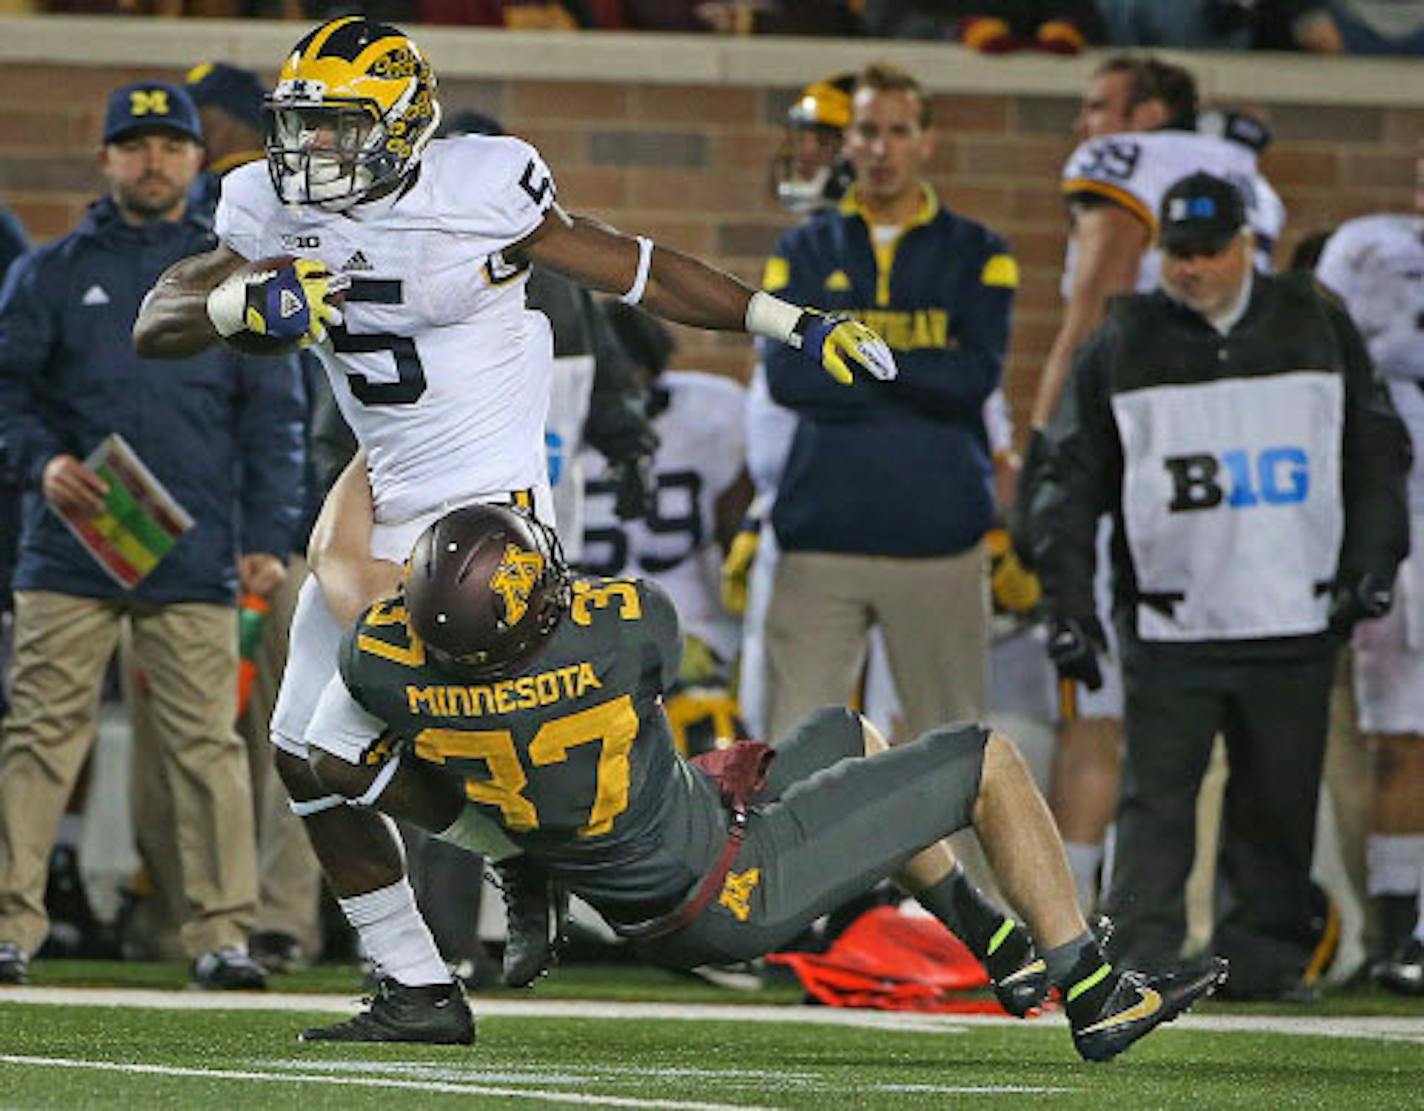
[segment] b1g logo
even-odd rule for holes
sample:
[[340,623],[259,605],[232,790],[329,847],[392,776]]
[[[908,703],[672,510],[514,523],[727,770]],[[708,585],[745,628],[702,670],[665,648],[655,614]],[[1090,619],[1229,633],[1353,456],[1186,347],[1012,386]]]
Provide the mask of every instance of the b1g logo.
[[1162,463],[1173,480],[1173,497],[1168,509],[1172,512],[1185,512],[1210,509],[1223,505],[1231,509],[1243,509],[1263,505],[1288,505],[1305,501],[1309,494],[1310,476],[1308,454],[1301,447],[1283,446],[1264,449],[1255,455],[1245,450],[1226,451],[1218,457],[1210,454],[1185,455],[1165,458]]

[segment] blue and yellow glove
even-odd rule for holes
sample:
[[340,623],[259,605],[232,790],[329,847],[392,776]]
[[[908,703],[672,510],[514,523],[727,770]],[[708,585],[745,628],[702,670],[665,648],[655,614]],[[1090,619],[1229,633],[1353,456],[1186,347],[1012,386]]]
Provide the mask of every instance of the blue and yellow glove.
[[1024,567],[1013,548],[1007,529],[999,528],[986,533],[985,542],[990,561],[990,578],[993,604],[996,611],[1016,615],[1027,615],[1038,605],[1042,596],[1041,585],[1036,575]]
[[743,521],[729,548],[721,568],[721,596],[724,608],[732,615],[740,616],[746,612],[750,572],[759,547],[761,520],[758,515],[749,514]]
[[339,304],[351,281],[346,275],[331,273],[323,262],[299,258],[287,263],[283,260],[266,260],[239,268],[213,290],[208,299],[208,313],[218,334],[226,339],[239,332],[305,347],[326,341],[328,326],[343,322]]
[[876,332],[847,314],[841,313],[825,313],[812,309],[805,309],[795,324],[789,345],[820,361],[825,370],[837,381],[849,385],[854,378],[846,359],[858,365],[873,377],[884,382],[897,377],[898,370],[891,349]]

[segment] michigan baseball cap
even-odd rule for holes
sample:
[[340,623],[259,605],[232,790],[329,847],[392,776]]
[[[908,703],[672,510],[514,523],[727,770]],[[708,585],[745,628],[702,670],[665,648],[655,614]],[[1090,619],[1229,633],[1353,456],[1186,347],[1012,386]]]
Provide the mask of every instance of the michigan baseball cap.
[[203,141],[201,126],[197,110],[191,98],[182,88],[164,81],[146,81],[123,86],[110,93],[103,129],[103,143],[112,143],[135,131],[153,128],[165,128],[179,132],[199,143]]
[[262,113],[265,90],[256,72],[221,62],[207,62],[193,67],[185,77],[185,86],[197,107],[216,107],[255,130],[261,130],[263,125]]
[[1240,191],[1230,182],[1203,172],[1197,172],[1176,182],[1165,194],[1159,215],[1159,241],[1162,248],[1169,251],[1193,250],[1211,254],[1219,253],[1247,223],[1245,203]]

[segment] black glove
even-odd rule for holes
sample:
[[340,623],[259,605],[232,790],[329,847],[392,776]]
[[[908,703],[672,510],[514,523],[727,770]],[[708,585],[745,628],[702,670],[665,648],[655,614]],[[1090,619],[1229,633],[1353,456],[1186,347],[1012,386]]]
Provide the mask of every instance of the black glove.
[[640,455],[609,463],[608,473],[615,486],[615,513],[620,520],[644,518],[652,509],[652,489],[651,456]]
[[1393,602],[1393,579],[1368,571],[1350,581],[1337,584],[1332,595],[1329,617],[1330,630],[1342,636],[1347,636],[1358,621],[1382,617],[1387,613]]
[[1042,429],[1031,429],[1025,448],[1014,501],[1009,514],[1008,526],[1014,552],[1025,569],[1029,571],[1036,570],[1029,516],[1035,486],[1041,480],[1049,456],[1047,440]]
[[1097,654],[1106,650],[1106,637],[1101,623],[1096,616],[1083,617],[1054,617],[1049,620],[1047,648],[1049,656],[1061,679],[1081,682],[1092,692],[1102,687],[1102,677]]

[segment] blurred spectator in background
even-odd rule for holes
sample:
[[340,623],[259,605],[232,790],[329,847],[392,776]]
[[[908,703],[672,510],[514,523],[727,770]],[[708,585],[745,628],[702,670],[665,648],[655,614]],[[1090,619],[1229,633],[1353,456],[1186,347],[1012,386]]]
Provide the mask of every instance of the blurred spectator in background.
[[1424,390],[1424,214],[1424,160],[1422,156],[1415,213],[1374,215],[1346,222],[1330,238],[1318,262],[1316,276],[1343,299],[1363,337],[1417,448],[1409,486],[1413,552],[1401,567],[1394,608],[1381,620],[1360,623],[1354,635],[1355,692],[1361,729],[1374,754],[1373,819],[1367,849],[1367,890],[1374,904],[1376,977],[1384,987],[1409,994],[1424,995]]
[[[319,911],[322,887],[319,866],[298,818],[290,810],[285,789],[273,773],[268,724],[285,663],[290,619],[300,587],[306,576],[305,547],[320,501],[308,457],[303,515],[286,560],[286,578],[268,595],[243,594],[239,601],[246,666],[252,669],[244,697],[239,700],[238,728],[247,744],[258,837],[258,910],[249,946],[252,957],[268,971],[287,971],[318,957],[322,945]],[[142,677],[133,675],[131,652],[125,651],[125,691],[134,727],[133,811],[136,835],[153,896],[140,902],[129,922],[124,944],[132,950],[167,954],[185,911],[168,787],[162,766],[162,741]],[[189,194],[193,210],[212,220],[225,174],[239,166],[264,158],[262,127],[263,86],[255,72],[219,62],[196,65],[186,76],[185,87],[200,111],[205,147],[204,165]],[[316,357],[306,353],[280,360],[298,363],[309,415],[314,390],[328,388]]]
[[[9,704],[7,694],[10,651],[10,625],[12,605],[10,586],[18,545],[20,510],[20,485],[15,453],[0,436],[0,720],[4,717]],[[28,235],[18,218],[4,205],[0,203],[0,279],[7,273],[12,263],[29,248]],[[0,291],[0,302],[5,295]]]
[[[129,337],[142,293],[171,262],[212,246],[211,226],[186,200],[203,158],[198,111],[182,87],[144,81],[113,91],[105,115],[101,167],[110,188],[76,231],[24,257],[13,272],[0,316],[0,433],[16,450],[25,495],[16,591],[14,706],[0,741],[0,982],[20,982],[48,927],[43,902],[46,867],[58,820],[92,741],[100,680],[125,617],[133,624],[135,657],[147,675],[177,827],[177,848],[188,915],[181,932],[199,987],[261,988],[265,977],[245,951],[256,900],[255,838],[246,752],[234,729],[237,688],[236,588],[266,594],[280,582],[300,507],[302,393],[294,365],[246,358],[223,348],[159,367],[136,355]],[[117,431],[196,522],[132,590],[122,588],[72,536],[54,509],[83,517],[114,509],[118,494],[81,460]]]
[[579,568],[593,575],[647,577],[667,590],[678,611],[684,634],[682,667],[667,699],[666,708],[675,743],[684,755],[694,755],[746,733],[730,689],[730,665],[739,645],[739,621],[723,607],[719,567],[750,501],[752,488],[744,464],[745,388],[729,377],[696,371],[666,369],[676,347],[670,332],[655,316],[613,300],[603,306],[621,346],[652,385],[649,410],[660,445],[652,458],[650,507],[645,519],[625,522],[616,516],[617,476],[593,473],[588,484],[583,551]]
[[1000,237],[943,207],[922,174],[932,150],[928,102],[914,78],[891,66],[871,66],[857,82],[846,151],[856,169],[856,185],[836,210],[823,211],[784,236],[766,267],[764,286],[801,304],[866,314],[896,352],[901,372],[894,382],[824,387],[813,379],[814,364],[788,346],[766,345],[766,374],[771,396],[799,418],[771,517],[781,553],[767,617],[766,642],[771,684],[770,736],[784,736],[804,713],[821,704],[846,702],[859,680],[871,625],[883,627],[896,684],[905,707],[905,736],[913,737],[941,721],[977,718],[984,710],[988,645],[988,600],[982,540],[993,518],[992,471],[982,406],[1000,382],[1017,267]]
[[960,40],[965,46],[987,53],[1004,53],[1026,48],[1061,54],[1077,54],[1089,43],[1102,42],[1105,34],[1102,20],[1092,0],[966,0],[961,6],[963,13],[959,35]]
[[1317,0],[1104,0],[1096,0],[1107,27],[1108,41],[1115,45],[1208,50],[1292,49],[1315,50],[1328,48],[1332,38],[1319,21],[1327,5]]
[[1293,28],[1301,47],[1318,52],[1364,54],[1424,54],[1424,3],[1419,0],[1318,0],[1305,5],[1307,10],[1295,19]]

